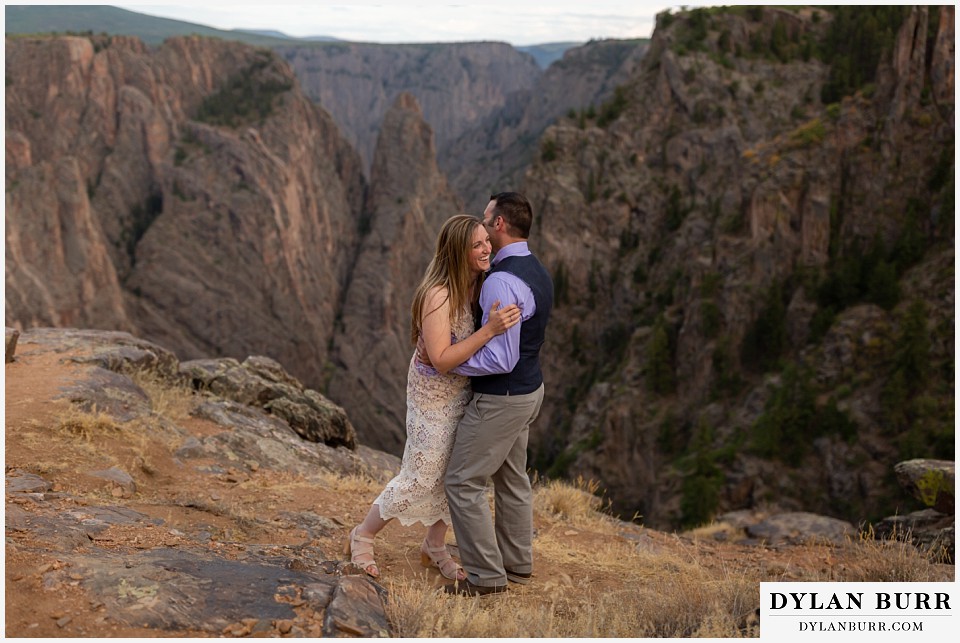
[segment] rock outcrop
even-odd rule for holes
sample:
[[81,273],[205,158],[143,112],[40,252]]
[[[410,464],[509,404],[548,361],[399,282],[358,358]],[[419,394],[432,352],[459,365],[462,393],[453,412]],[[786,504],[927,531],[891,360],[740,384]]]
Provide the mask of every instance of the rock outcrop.
[[[387,480],[397,472],[397,458],[363,447],[329,446],[312,434],[305,439],[277,409],[277,402],[300,403],[307,390],[272,360],[256,356],[234,369],[247,370],[246,376],[203,377],[211,370],[206,362],[179,364],[171,352],[123,332],[44,328],[23,332],[20,359],[6,370],[9,378],[67,378],[48,388],[69,404],[58,409],[56,400],[32,401],[43,418],[49,446],[58,443],[57,430],[68,432],[67,448],[88,453],[86,464],[64,475],[63,465],[44,476],[28,470],[41,456],[22,461],[23,426],[7,426],[9,454],[20,463],[6,473],[7,556],[42,556],[54,561],[39,568],[39,581],[46,592],[82,589],[90,606],[70,615],[57,612],[57,628],[76,627],[69,622],[92,611],[98,633],[119,625],[156,635],[389,636],[392,630],[385,613],[385,590],[368,579],[358,568],[313,545],[314,539],[343,529],[336,519],[305,510],[235,515],[243,531],[260,534],[255,545],[218,525],[232,512],[220,494],[235,488],[300,478],[322,489],[321,473]],[[273,542],[260,538],[278,527],[302,532],[303,538]],[[29,401],[16,394],[6,397],[16,423]],[[190,405],[185,416],[170,415],[170,396],[178,396]],[[183,524],[174,516],[182,510],[197,513]],[[89,462],[111,461],[125,463],[98,469]],[[353,433],[325,440],[342,446]],[[170,498],[173,480],[186,480]],[[196,378],[204,384],[198,392],[191,385]]]
[[901,461],[894,468],[901,487],[926,506],[945,514],[953,515],[955,511],[955,465],[954,461],[922,460]]
[[181,364],[180,371],[199,390],[208,390],[220,397],[243,404],[259,407],[282,419],[302,438],[308,441],[356,449],[355,430],[343,410],[316,391],[305,387],[274,360],[261,356],[251,356],[241,363],[231,358],[192,360]]
[[[591,43],[546,73],[558,82],[533,96],[485,85],[491,99],[470,116],[478,131],[461,130],[464,151],[511,150],[468,177],[471,202],[482,203],[496,176],[520,176],[511,159],[534,158],[520,187],[535,205],[532,246],[555,276],[557,304],[544,353],[547,399],[531,435],[532,467],[551,476],[580,475],[600,481],[619,511],[658,526],[690,525],[728,511],[774,504],[778,512],[812,512],[853,521],[888,510],[894,496],[889,474],[891,463],[914,457],[943,458],[952,446],[954,112],[953,7],[898,8],[870,82],[823,101],[838,81],[828,57],[842,53],[827,36],[844,9],[768,7],[664,14],[646,53],[628,43]],[[268,356],[345,409],[360,441],[400,453],[409,300],[441,221],[462,207],[438,169],[425,99],[400,95],[384,122],[368,185],[360,161],[323,110],[307,101],[288,65],[266,52],[194,38],[174,39],[153,51],[131,38],[7,39],[7,325],[74,324],[132,331],[172,349],[179,358]],[[534,145],[528,137],[557,116],[553,90],[573,101],[604,100],[596,110],[568,109]],[[107,366],[90,380],[120,386]],[[127,411],[136,413],[144,401],[130,391]],[[244,422],[242,414],[223,408],[210,413]],[[437,140],[449,141],[453,128],[435,126]],[[257,106],[238,99],[253,93],[265,99]]]
[[553,151],[540,140],[545,129],[559,118],[571,112],[584,115],[611,99],[617,87],[627,82],[636,72],[647,49],[647,40],[599,40],[566,50],[562,58],[549,66],[535,82],[509,96],[504,105],[454,139],[439,145],[439,162],[462,199],[472,208],[484,208],[489,194],[516,189],[521,183],[524,173],[538,155],[550,155]]
[[898,481],[903,489],[926,508],[887,517],[877,523],[876,533],[885,538],[903,540],[911,542],[934,559],[953,564],[955,560],[955,465],[953,461],[916,459],[897,463],[894,468]]
[[750,510],[740,510],[717,516],[716,523],[704,529],[712,532],[714,539],[721,541],[732,541],[740,544],[770,546],[779,546],[787,544],[812,543],[839,545],[848,544],[858,536],[857,528],[849,522],[826,516],[803,512],[792,512],[772,513]]
[[[711,512],[755,507],[773,501],[779,511],[808,511],[857,521],[890,506],[889,468],[907,452],[935,456],[924,449],[949,448],[952,422],[953,228],[939,213],[952,218],[953,111],[951,98],[936,105],[930,97],[953,93],[950,74],[930,68],[952,49],[953,8],[904,8],[905,21],[890,56],[905,55],[901,65],[881,57],[875,85],[828,106],[818,100],[832,70],[818,58],[800,55],[803,41],[820,41],[832,16],[818,10],[694,11],[663,18],[638,71],[622,87],[622,103],[606,122],[568,118],[547,129],[540,142],[551,150],[534,161],[524,185],[537,217],[530,243],[555,276],[557,303],[544,353],[547,398],[530,440],[535,467],[555,475],[580,475],[602,481],[618,510],[661,526],[707,519]],[[890,402],[894,394],[917,400],[918,392],[903,384],[906,350],[921,351],[933,393],[916,402]],[[855,291],[836,291],[853,270],[878,270]],[[763,54],[775,31],[796,45],[791,54]],[[875,258],[868,268],[858,266],[872,246]],[[900,404],[915,409],[902,416],[890,407]],[[905,432],[929,436],[911,443]],[[930,338],[910,344],[914,332]]]
[[291,71],[267,51],[197,37],[173,39],[150,51],[138,40],[124,37],[7,39],[6,318],[23,327],[46,325],[110,328],[135,332],[167,345],[182,358],[265,353],[290,365],[305,381],[321,382],[339,299],[356,242],[364,187],[359,159],[341,137],[331,119],[298,91]]

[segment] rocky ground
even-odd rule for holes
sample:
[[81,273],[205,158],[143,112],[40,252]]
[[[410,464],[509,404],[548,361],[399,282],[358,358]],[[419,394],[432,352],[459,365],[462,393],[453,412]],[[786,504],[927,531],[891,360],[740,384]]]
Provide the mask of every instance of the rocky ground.
[[[38,329],[20,335],[14,359],[5,366],[6,455],[5,635],[18,637],[285,636],[410,636],[396,618],[398,599],[387,591],[392,587],[440,587],[446,580],[419,565],[420,528],[389,525],[376,547],[383,578],[375,583],[342,559],[343,539],[399,464],[395,457],[352,443],[352,428],[342,411],[288,376],[280,365],[265,358],[180,363],[167,350],[123,333]],[[542,603],[548,588],[578,586],[603,594],[623,589],[624,579],[641,572],[644,584],[668,584],[681,573],[674,563],[639,570],[597,561],[598,552],[611,548],[670,560],[698,558],[706,574],[761,580],[875,580],[864,559],[873,555],[851,541],[851,526],[770,516],[766,521],[743,516],[697,535],[668,534],[607,518],[573,523],[539,501],[535,518],[535,583],[511,588],[510,597],[521,609]],[[952,580],[954,566],[931,564],[918,558],[923,580]],[[735,616],[741,635],[757,636],[754,606],[750,602]],[[799,544],[817,532],[820,545]]]

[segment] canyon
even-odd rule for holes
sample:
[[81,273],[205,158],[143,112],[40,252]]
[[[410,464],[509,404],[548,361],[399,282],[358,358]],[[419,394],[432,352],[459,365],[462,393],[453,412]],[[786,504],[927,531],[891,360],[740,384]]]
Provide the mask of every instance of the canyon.
[[[442,221],[459,211],[478,212],[490,192],[515,188],[530,196],[536,217],[530,245],[555,276],[557,304],[543,356],[548,399],[531,433],[530,466],[544,476],[597,479],[620,515],[656,526],[695,524],[718,512],[772,505],[857,520],[894,513],[902,500],[888,474],[893,462],[913,456],[952,458],[954,32],[952,7],[906,7],[866,83],[833,97],[838,62],[827,62],[843,11],[771,8],[702,9],[661,16],[651,42],[599,41],[572,49],[541,73],[529,57],[498,43],[467,44],[443,51],[411,45],[398,54],[377,46],[348,43],[270,51],[209,38],[176,37],[155,48],[126,36],[6,37],[6,324],[22,329],[47,326],[124,330],[169,348],[181,359],[266,355],[346,409],[360,443],[398,454],[402,448],[410,298]],[[412,73],[438,75],[437,85],[418,94],[399,80]]]

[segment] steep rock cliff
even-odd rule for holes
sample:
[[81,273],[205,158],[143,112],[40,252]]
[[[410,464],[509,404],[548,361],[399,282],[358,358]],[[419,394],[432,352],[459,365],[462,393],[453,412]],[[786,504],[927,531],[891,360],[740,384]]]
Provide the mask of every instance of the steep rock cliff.
[[404,442],[406,373],[413,349],[410,343],[410,307],[414,291],[433,253],[435,239],[443,222],[461,209],[459,203],[437,166],[433,132],[426,123],[417,100],[410,94],[401,93],[383,121],[372,167],[369,197],[364,215],[369,233],[364,237],[352,272],[334,342],[336,371],[329,383],[329,395],[348,409],[362,442],[395,453],[402,452]]
[[400,92],[410,92],[421,106],[425,119],[435,132],[436,146],[439,150],[491,114],[503,107],[512,93],[530,87],[542,73],[530,55],[518,51],[506,43],[485,42],[479,43],[382,45],[358,43],[319,43],[314,46],[279,47],[275,50],[287,60],[294,70],[305,93],[329,111],[369,167],[372,162],[381,122]]
[[536,143],[547,126],[570,111],[585,113],[610,98],[617,86],[627,81],[635,72],[647,48],[646,40],[600,40],[566,50],[562,59],[549,66],[536,82],[511,95],[503,106],[439,149],[439,162],[466,204],[484,204],[491,193],[516,188],[533,159],[541,150]]
[[[912,448],[934,450],[952,434],[952,305],[953,82],[951,72],[953,8],[936,8],[938,29],[928,41],[928,9],[910,9],[892,48],[881,61],[873,86],[828,106],[819,99],[834,73],[818,56],[801,55],[806,42],[824,42],[833,14],[818,9],[701,10],[663,18],[639,72],[626,83],[620,112],[604,126],[567,120],[548,129],[540,142],[553,150],[528,171],[525,188],[539,214],[532,243],[555,276],[558,303],[544,351],[548,398],[530,439],[536,466],[555,475],[581,474],[602,481],[618,510],[653,524],[696,523],[721,510],[773,503],[858,520],[889,509],[895,497],[888,473],[893,463]],[[932,335],[922,352],[930,365],[926,395],[897,383],[905,372],[911,325]],[[896,392],[908,417],[898,419],[888,400]]]
[[129,330],[171,346],[183,360],[206,355],[268,354],[312,385],[322,380],[338,300],[356,247],[364,187],[359,158],[342,138],[330,117],[301,94],[289,69],[267,51],[201,38],[174,38],[152,51],[138,40],[123,37],[7,39],[6,131],[7,135],[6,315],[9,324],[73,325]]
[[[801,52],[808,42],[823,42],[835,19],[829,10],[758,8],[702,10],[663,18],[643,62],[623,62],[623,81],[597,112],[563,117],[541,137],[522,188],[535,202],[534,247],[554,274],[558,302],[544,353],[548,398],[531,436],[532,466],[551,475],[581,474],[601,481],[620,512],[659,526],[698,522],[721,510],[772,504],[858,520],[895,511],[888,471],[897,458],[927,456],[952,440],[953,298],[953,8],[909,10],[872,83],[841,99],[822,100],[841,66]],[[172,347],[179,356],[267,354],[345,407],[361,440],[399,452],[410,297],[441,221],[460,208],[436,167],[430,129],[411,98],[399,98],[384,125],[366,201],[361,160],[340,137],[329,115],[304,100],[289,69],[264,52],[200,39],[177,39],[152,52],[133,39],[7,39],[7,318],[10,325],[67,324],[131,330]],[[524,128],[503,128],[524,150]]]

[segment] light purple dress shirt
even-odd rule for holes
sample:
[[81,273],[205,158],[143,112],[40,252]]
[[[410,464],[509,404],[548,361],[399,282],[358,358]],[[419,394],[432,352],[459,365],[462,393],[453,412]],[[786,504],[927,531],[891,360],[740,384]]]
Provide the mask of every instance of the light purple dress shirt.
[[[521,309],[521,322],[493,338],[466,361],[450,371],[467,376],[477,376],[507,373],[512,371],[519,359],[519,346],[522,321],[529,319],[536,311],[535,298],[530,288],[518,277],[505,271],[500,271],[489,275],[482,286],[479,301],[483,314],[482,321],[483,325],[488,321],[490,307],[499,299],[501,308],[516,303]],[[526,241],[509,244],[496,253],[491,263],[494,267],[499,261],[512,256],[526,256],[531,254]]]

